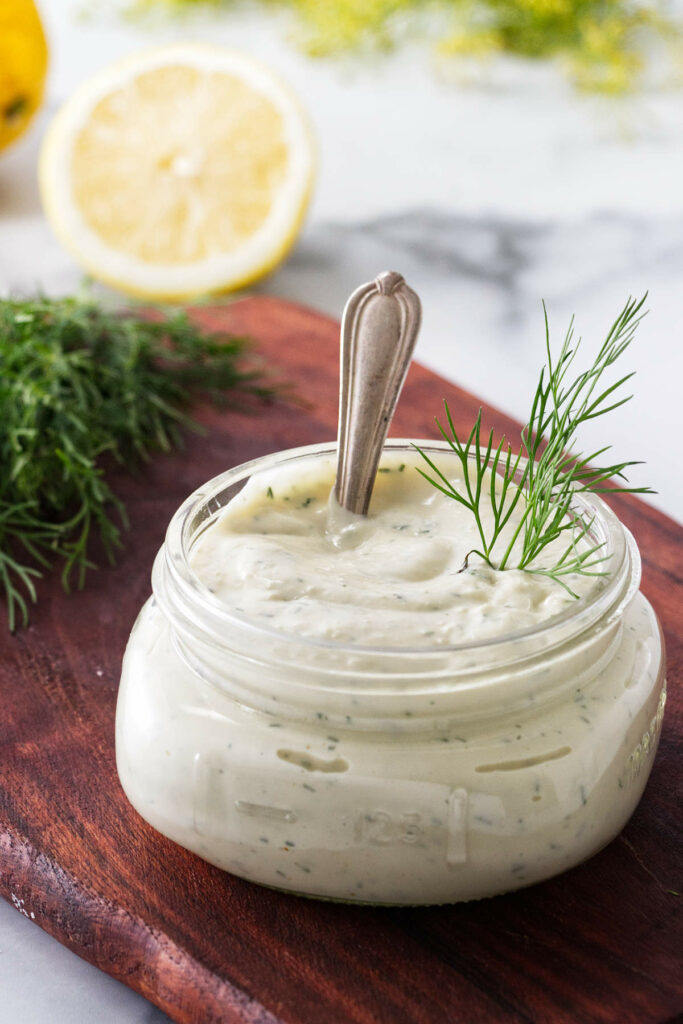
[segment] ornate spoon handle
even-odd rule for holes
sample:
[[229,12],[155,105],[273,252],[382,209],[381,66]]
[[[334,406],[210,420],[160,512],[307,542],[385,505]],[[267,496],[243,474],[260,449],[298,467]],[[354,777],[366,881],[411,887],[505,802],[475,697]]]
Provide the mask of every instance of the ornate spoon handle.
[[338,459],[335,493],[339,505],[351,512],[363,515],[367,513],[379,461],[390,423],[413,353],[421,318],[420,299],[398,273],[388,271],[380,274],[373,282],[362,285],[350,297],[345,307],[342,321]]

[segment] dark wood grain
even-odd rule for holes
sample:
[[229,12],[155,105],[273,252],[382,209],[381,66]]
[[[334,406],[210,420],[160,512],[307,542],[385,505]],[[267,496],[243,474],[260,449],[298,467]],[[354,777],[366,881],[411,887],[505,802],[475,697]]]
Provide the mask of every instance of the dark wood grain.
[[[276,403],[261,414],[203,411],[209,434],[189,439],[184,454],[158,458],[140,478],[116,481],[130,508],[131,530],[118,566],[92,574],[86,590],[66,598],[55,581],[44,582],[31,627],[12,638],[3,636],[0,666],[0,890],[67,946],[161,1006],[175,1021],[196,1024],[427,1024],[495,1022],[610,1022],[641,1024],[670,1021],[683,1011],[682,934],[679,910],[683,886],[681,828],[683,757],[681,528],[635,499],[614,498],[614,507],[637,536],[644,558],[644,590],[660,614],[668,641],[670,694],[659,753],[643,800],[622,836],[588,863],[552,881],[509,896],[445,908],[380,910],[319,903],[275,893],[222,873],[154,832],[126,802],[115,773],[113,723],[121,655],[136,612],[148,594],[151,564],[170,515],[185,496],[205,479],[245,459],[284,447],[333,438],[336,426],[338,325],[313,312],[272,299],[251,298],[227,307],[204,309],[196,314],[203,324],[253,335],[263,359],[308,397],[310,406]],[[471,423],[479,402],[415,364],[412,369],[391,433],[434,437],[433,416],[446,396],[460,424]],[[501,414],[487,408],[486,419],[501,430],[515,426]]]

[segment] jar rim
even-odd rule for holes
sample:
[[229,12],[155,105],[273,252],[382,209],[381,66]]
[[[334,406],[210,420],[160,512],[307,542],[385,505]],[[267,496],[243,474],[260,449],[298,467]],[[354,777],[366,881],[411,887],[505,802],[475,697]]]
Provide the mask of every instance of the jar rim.
[[[299,648],[343,654],[398,658],[412,658],[430,655],[465,654],[498,655],[504,647],[543,638],[546,651],[572,639],[605,617],[610,622],[620,615],[638,589],[640,581],[640,557],[632,536],[604,501],[593,493],[576,494],[576,503],[582,511],[588,513],[604,541],[611,562],[609,575],[601,579],[584,597],[577,599],[557,614],[539,623],[492,637],[448,645],[365,645],[321,639],[279,630],[236,612],[223,603],[192,570],[189,557],[193,541],[198,536],[197,521],[204,529],[212,523],[225,505],[220,498],[236,484],[263,470],[289,462],[337,454],[337,441],[286,449],[245,462],[218,475],[197,488],[180,506],[170,521],[162,551],[164,580],[172,583],[175,592],[174,609],[212,644],[223,647],[225,635],[236,631],[257,641],[295,643]],[[446,441],[389,438],[383,447],[386,452],[414,451],[415,444],[434,454],[451,452]],[[153,589],[158,597],[158,580]]]

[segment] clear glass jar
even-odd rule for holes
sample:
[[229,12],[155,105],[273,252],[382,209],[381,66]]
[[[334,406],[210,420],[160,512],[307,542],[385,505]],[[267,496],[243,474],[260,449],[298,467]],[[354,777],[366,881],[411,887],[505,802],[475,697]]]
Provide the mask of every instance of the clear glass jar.
[[[116,722],[117,767],[123,787],[134,808],[159,831],[217,866],[255,882],[309,896],[383,904],[449,903],[502,893],[545,879],[586,859],[616,836],[632,813],[644,789],[658,741],[665,699],[663,644],[657,617],[639,591],[640,561],[633,539],[603,502],[591,495],[585,503],[594,520],[592,536],[608,546],[610,573],[608,583],[544,624],[488,641],[443,648],[368,648],[317,641],[278,633],[229,611],[192,572],[187,558],[193,543],[251,476],[335,452],[333,445],[316,445],[263,457],[222,474],[192,494],[173,517],[153,570],[153,593],[134,626],[124,659]],[[391,440],[387,449],[409,452],[411,442]],[[445,450],[440,443],[422,442],[433,454]]]

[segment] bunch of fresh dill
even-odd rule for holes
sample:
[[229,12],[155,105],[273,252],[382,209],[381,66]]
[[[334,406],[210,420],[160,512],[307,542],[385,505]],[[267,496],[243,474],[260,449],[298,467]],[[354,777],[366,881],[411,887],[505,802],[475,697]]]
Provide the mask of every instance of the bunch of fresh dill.
[[[617,485],[621,493],[652,493],[650,488],[624,486],[626,468],[638,464],[632,461],[593,465],[611,446],[588,453],[572,453],[580,426],[627,403],[632,395],[621,396],[620,389],[634,375],[630,372],[605,387],[603,377],[628,347],[643,315],[645,296],[639,301],[629,300],[611,328],[592,365],[572,377],[572,371],[581,340],[574,341],[573,317],[557,359],[552,357],[548,316],[544,308],[547,364],[541,370],[528,422],[521,431],[521,446],[516,455],[504,436],[495,446],[493,432],[481,439],[481,409],[466,440],[459,439],[447,402],[445,406],[447,427],[436,421],[440,431],[461,464],[463,480],[461,488],[450,481],[424,451],[416,447],[435,475],[418,470],[421,475],[448,497],[460,503],[474,515],[482,547],[469,552],[464,565],[475,554],[496,570],[515,568],[550,577],[576,597],[565,577],[573,575],[606,576],[605,555],[600,544],[585,543],[594,521],[576,507],[575,495],[588,491],[601,494]],[[543,564],[543,552],[558,540],[567,541],[553,563]],[[504,537],[504,532],[517,508],[517,525]],[[486,526],[482,508],[488,504],[492,525]]]
[[202,335],[185,314],[175,313],[155,322],[134,313],[109,313],[91,301],[39,299],[0,301],[0,594],[4,589],[10,630],[28,619],[28,602],[36,600],[35,578],[58,561],[62,566],[62,581],[67,590],[72,579],[82,587],[90,562],[87,549],[92,533],[98,533],[110,561],[121,544],[121,527],[126,525],[125,508],[107,482],[102,461],[104,456],[127,467],[138,464],[156,450],[167,451],[179,443],[183,428],[196,426],[184,410],[198,392],[215,401],[234,391],[264,396],[271,393],[254,372],[241,367],[246,340],[220,334]]
[[[681,38],[681,21],[670,5],[653,0],[466,0],[433,0],[428,5],[422,0],[260,0],[291,10],[297,20],[301,45],[311,56],[323,57],[340,53],[387,50],[404,41],[433,40],[439,58],[488,58],[497,54],[510,54],[527,58],[555,59],[562,63],[582,90],[619,94],[635,85],[647,62],[648,42],[656,39],[669,45]],[[209,6],[229,8],[236,6],[236,0],[120,0],[126,8],[137,10],[163,9],[178,12]]]

